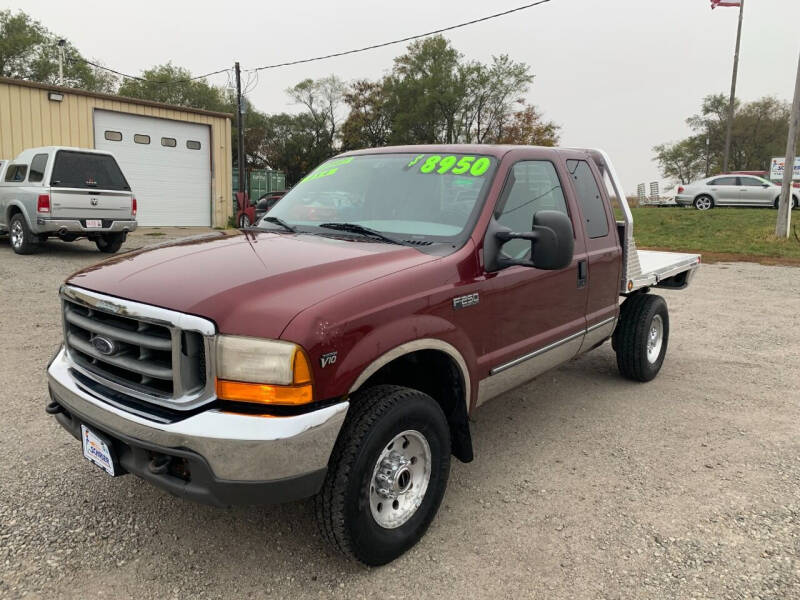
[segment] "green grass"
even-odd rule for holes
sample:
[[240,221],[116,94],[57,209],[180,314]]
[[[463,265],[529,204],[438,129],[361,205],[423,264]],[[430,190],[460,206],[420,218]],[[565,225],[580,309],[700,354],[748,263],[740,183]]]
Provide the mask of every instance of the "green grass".
[[792,211],[791,235],[789,239],[778,239],[774,236],[777,214],[775,209],[743,208],[717,208],[703,212],[688,208],[666,207],[637,207],[632,209],[634,220],[634,235],[638,248],[652,248],[743,255],[739,258],[762,259],[800,259],[800,242],[794,235],[795,227],[800,236],[800,210]]

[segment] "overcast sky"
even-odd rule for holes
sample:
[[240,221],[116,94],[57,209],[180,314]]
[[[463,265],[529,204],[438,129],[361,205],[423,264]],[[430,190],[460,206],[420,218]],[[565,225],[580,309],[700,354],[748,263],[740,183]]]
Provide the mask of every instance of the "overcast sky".
[[[656,144],[679,139],[689,133],[684,119],[698,111],[702,98],[709,93],[729,92],[738,8],[711,8],[708,0],[554,0],[547,4],[445,34],[466,57],[485,61],[502,52],[528,64],[536,76],[527,99],[562,127],[561,145],[604,148],[610,153],[629,195],[636,192],[636,183],[660,179],[651,148]],[[240,62],[243,69],[335,52],[416,34],[525,4],[527,0],[464,0],[445,2],[406,0],[395,2],[356,0],[284,2],[279,3],[242,1],[224,3],[140,0],[136,2],[15,0],[6,3],[11,8],[22,8],[50,29],[70,39],[82,53],[120,71],[135,74],[150,66],[170,61],[200,75]],[[770,94],[791,102],[800,43],[800,0],[746,0],[737,96],[746,101]],[[262,112],[294,111],[283,90],[306,77],[316,78],[333,73],[346,80],[381,77],[405,47],[398,45],[361,54],[263,72],[249,98]],[[213,83],[226,84],[225,74],[210,79]],[[238,17],[232,10],[243,7]]]

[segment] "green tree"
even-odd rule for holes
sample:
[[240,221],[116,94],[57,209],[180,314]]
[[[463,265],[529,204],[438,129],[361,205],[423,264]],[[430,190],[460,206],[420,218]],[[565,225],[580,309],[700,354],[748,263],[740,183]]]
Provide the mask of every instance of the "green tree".
[[334,75],[316,80],[306,79],[286,91],[294,103],[302,105],[306,109],[307,121],[312,124],[314,150],[330,156],[337,152],[337,135],[339,131],[340,119],[340,110],[343,102],[346,89],[344,82]]
[[[723,94],[715,94],[704,97],[699,113],[689,117],[686,121],[695,134],[675,143],[660,144],[654,147],[655,159],[659,164],[663,175],[686,183],[706,173],[706,161],[709,175],[720,172],[723,160],[728,110],[728,98]],[[737,99],[734,106],[729,167],[731,171],[744,170],[769,170],[770,158],[782,155],[785,150],[785,142],[788,132],[789,104],[770,96],[743,104]]]
[[221,112],[234,112],[235,104],[223,88],[216,86],[210,85],[203,79],[192,80],[193,75],[189,70],[169,63],[155,66],[143,72],[140,79],[126,79],[119,88],[118,94],[127,97],[155,101],[175,105]]
[[528,107],[523,99],[533,79],[528,66],[514,61],[505,55],[493,58],[491,63],[469,62],[441,35],[410,43],[406,52],[395,59],[392,72],[378,82],[361,81],[353,82],[343,98],[351,110],[342,130],[342,143],[345,148],[371,147],[389,144],[462,143],[496,143],[502,140],[519,140],[512,143],[533,143],[529,140],[542,140],[536,143],[556,143],[558,125],[544,121],[534,107]]
[[694,136],[673,144],[664,144],[658,145],[653,148],[663,176],[674,179],[683,184],[690,183],[705,174],[704,144],[706,139],[698,136]]
[[343,99],[350,109],[347,120],[343,123],[341,133],[343,150],[380,147],[388,144],[392,128],[392,113],[387,101],[387,96],[382,82],[371,82],[367,80],[359,80],[352,83],[344,95]]
[[[21,11],[13,13],[9,10],[1,10],[0,15],[0,76],[53,84],[58,84],[59,36],[51,32],[40,23]],[[65,58],[63,68],[64,82],[65,86],[101,92],[113,92],[116,85],[116,79],[111,73],[91,66],[72,44],[66,40],[64,47]]]
[[532,106],[525,105],[522,109],[514,113],[510,121],[502,126],[496,138],[492,139],[492,143],[505,144],[534,145],[551,147],[558,144],[560,127],[553,122],[545,121],[542,115]]

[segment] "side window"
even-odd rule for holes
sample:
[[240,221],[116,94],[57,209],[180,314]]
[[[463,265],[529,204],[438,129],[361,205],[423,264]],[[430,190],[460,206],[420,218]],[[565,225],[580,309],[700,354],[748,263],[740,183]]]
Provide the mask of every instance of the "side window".
[[761,187],[764,182],[756,178],[752,177],[740,177],[740,185],[745,186],[752,186]]
[[708,185],[723,186],[733,186],[737,185],[737,177],[719,177],[709,182]]
[[566,160],[567,166],[574,185],[586,228],[587,236],[592,239],[606,236],[610,232],[603,199],[594,176],[588,163],[583,160]]
[[8,167],[5,178],[5,182],[20,182],[24,181],[27,171],[27,165],[13,165],[13,164]]
[[[495,217],[500,224],[516,232],[532,231],[533,217],[538,210],[556,210],[568,214],[561,184],[554,166],[549,160],[532,160],[516,163],[511,169],[502,194],[495,211]],[[510,241],[503,245],[503,253],[514,258],[523,258],[530,249],[530,241],[517,239]]]
[[34,156],[31,162],[28,180],[30,182],[39,182],[43,181],[45,168],[47,163],[48,155],[44,153]]

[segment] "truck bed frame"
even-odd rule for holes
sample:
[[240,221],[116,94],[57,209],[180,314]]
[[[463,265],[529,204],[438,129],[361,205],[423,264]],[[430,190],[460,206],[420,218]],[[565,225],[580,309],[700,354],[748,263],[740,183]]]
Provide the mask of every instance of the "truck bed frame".
[[593,148],[589,153],[604,177],[608,179],[624,215],[624,220],[616,222],[623,253],[622,270],[620,285],[620,294],[625,296],[646,288],[653,287],[680,289],[686,287],[700,264],[700,254],[637,250],[633,233],[633,216],[621,183],[610,159],[605,151]]

